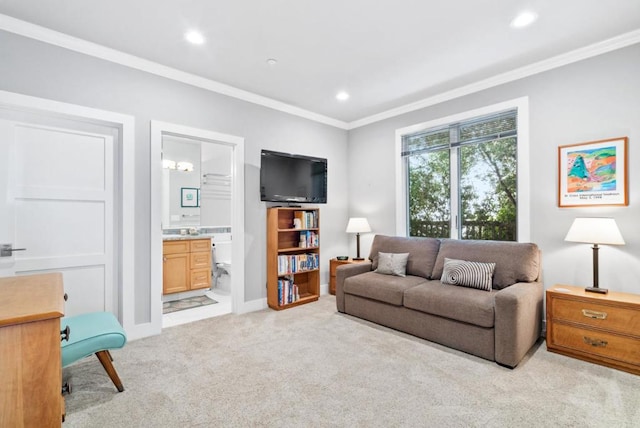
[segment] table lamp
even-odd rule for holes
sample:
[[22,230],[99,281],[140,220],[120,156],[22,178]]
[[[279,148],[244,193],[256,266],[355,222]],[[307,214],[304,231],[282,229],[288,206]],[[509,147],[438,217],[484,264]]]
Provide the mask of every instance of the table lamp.
[[360,233],[372,232],[370,226],[366,218],[350,218],[346,230],[347,233],[356,233],[357,245],[357,257],[352,260],[364,260],[360,256]]
[[598,280],[598,253],[600,244],[613,245],[624,245],[625,243],[614,219],[612,218],[575,218],[565,238],[565,241],[593,244],[593,287],[587,287],[584,291],[605,294],[609,291],[599,287]]

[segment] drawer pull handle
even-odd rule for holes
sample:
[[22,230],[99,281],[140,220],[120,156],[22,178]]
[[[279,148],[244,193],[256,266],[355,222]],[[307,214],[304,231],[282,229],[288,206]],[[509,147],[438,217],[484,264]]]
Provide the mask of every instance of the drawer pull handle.
[[603,320],[607,318],[607,313],[605,312],[600,312],[586,309],[582,309],[582,314],[586,317],[594,319],[599,319]]
[[607,341],[603,340],[590,338],[584,335],[583,339],[586,344],[596,347],[606,347],[608,343]]

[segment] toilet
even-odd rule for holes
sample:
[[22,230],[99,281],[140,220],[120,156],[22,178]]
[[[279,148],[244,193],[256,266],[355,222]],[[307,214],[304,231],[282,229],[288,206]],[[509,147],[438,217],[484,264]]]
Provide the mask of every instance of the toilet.
[[227,293],[230,292],[231,280],[231,266],[232,246],[232,242],[230,239],[226,240],[220,240],[214,239],[212,251],[213,284],[212,287],[219,291]]

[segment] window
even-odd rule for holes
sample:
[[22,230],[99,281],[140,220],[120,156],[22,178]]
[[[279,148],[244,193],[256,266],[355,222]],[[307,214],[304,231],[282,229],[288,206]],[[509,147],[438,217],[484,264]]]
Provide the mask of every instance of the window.
[[526,123],[517,116],[524,113],[512,102],[507,109],[502,105],[404,129],[398,131],[400,161],[402,201],[398,203],[400,223],[398,232],[411,236],[467,239],[518,240],[528,240],[528,167],[521,157],[526,157],[527,147],[519,134],[519,124]]

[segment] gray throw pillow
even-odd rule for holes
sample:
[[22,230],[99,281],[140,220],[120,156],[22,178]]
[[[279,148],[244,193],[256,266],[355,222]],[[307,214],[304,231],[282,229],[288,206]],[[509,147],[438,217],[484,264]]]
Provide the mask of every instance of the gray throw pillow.
[[406,277],[406,267],[409,253],[388,253],[378,252],[378,266],[375,272],[383,274],[393,275],[402,277]]
[[493,274],[495,267],[495,263],[486,263],[474,262],[445,258],[444,263],[444,267],[441,279],[441,283],[478,289],[486,291],[491,291]]

